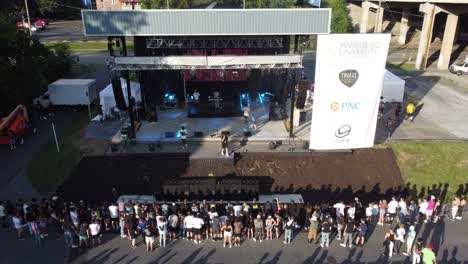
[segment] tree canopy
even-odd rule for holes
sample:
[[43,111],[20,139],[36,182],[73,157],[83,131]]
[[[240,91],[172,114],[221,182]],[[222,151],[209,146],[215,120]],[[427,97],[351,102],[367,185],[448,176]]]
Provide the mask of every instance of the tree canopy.
[[0,112],[0,117],[9,112],[16,104],[31,104],[34,97],[42,93],[46,88],[48,83],[60,78],[70,70],[72,63],[69,48],[64,45],[60,45],[50,50],[40,43],[39,39],[34,35],[31,37],[27,31],[19,30],[16,27],[17,12],[21,10],[21,2],[15,1],[8,2],[12,5],[5,4],[8,1],[0,1],[0,77]]

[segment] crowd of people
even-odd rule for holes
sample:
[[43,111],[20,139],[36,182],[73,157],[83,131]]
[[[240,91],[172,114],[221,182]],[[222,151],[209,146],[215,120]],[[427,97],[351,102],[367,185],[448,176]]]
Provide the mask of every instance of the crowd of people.
[[136,248],[140,239],[149,252],[166,246],[167,241],[179,239],[189,240],[198,245],[206,240],[221,241],[223,247],[239,247],[246,239],[261,243],[268,240],[281,239],[284,244],[289,245],[297,233],[303,231],[307,232],[307,242],[318,244],[322,247],[329,247],[333,237],[343,247],[363,247],[373,229],[385,225],[390,226],[384,237],[384,255],[389,258],[396,254],[412,255],[413,263],[420,263],[421,259],[432,258],[432,245],[424,247],[428,242],[417,238],[416,226],[431,222],[437,223],[443,214],[453,221],[462,219],[462,214],[466,204],[466,197],[457,197],[445,208],[441,200],[431,195],[427,199],[407,200],[402,197],[393,197],[388,201],[383,199],[364,206],[358,197],[346,204],[342,201],[333,204],[329,203],[314,204],[301,201],[282,203],[278,200],[260,204],[254,199],[250,202],[238,202],[209,201],[195,202],[184,201],[155,203],[137,202],[121,200],[115,203],[89,204],[82,201],[76,203],[61,201],[57,196],[39,201],[33,199],[29,202],[20,200],[15,204],[10,201],[0,203],[0,217],[3,227],[12,227],[16,230],[18,239],[23,240],[28,236],[32,238],[38,247],[43,246],[44,241],[50,232],[63,236],[67,247],[76,248],[87,248],[100,245],[102,241],[102,235],[107,232],[119,233],[122,238],[128,238],[131,248]]

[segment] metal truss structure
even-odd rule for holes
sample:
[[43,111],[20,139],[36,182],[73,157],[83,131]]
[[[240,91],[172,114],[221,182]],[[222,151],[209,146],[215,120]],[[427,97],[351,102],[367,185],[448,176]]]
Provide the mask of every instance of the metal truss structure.
[[151,37],[146,39],[146,48],[149,49],[176,48],[242,48],[283,48],[283,37],[226,37],[204,38],[171,38]]
[[290,69],[299,68],[303,68],[303,66],[299,64],[283,63],[277,63],[273,64],[248,64],[240,65],[218,66],[213,66],[207,67],[203,66],[201,67],[197,66],[177,65],[163,65],[133,64],[115,64],[111,65],[111,71],[129,71],[148,70],[186,70],[209,69],[217,70],[248,69],[285,69],[292,68]]

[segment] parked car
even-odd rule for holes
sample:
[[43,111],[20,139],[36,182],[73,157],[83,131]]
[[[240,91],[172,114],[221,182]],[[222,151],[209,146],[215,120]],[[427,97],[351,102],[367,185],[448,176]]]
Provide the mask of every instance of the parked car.
[[[26,22],[24,22],[20,21],[16,23],[17,28],[22,29],[29,29],[30,25]],[[39,29],[33,24],[32,28],[31,26],[31,31],[35,32],[36,31]]]
[[449,68],[449,71],[452,73],[459,75],[459,76],[464,74],[468,74],[468,54],[462,62],[452,64]]
[[39,29],[45,29],[46,27],[47,24],[48,26],[48,21],[44,19],[39,19],[34,22],[33,23],[34,26]]

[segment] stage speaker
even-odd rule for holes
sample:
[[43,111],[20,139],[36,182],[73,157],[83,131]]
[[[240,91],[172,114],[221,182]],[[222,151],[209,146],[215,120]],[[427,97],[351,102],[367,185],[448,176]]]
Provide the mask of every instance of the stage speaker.
[[309,148],[309,141],[304,141],[303,144],[303,149],[304,149],[308,150]]
[[244,130],[243,133],[244,137],[250,137],[252,135],[251,130]]
[[299,89],[297,95],[296,104],[296,108],[301,109],[303,109],[304,108],[307,95],[307,90],[309,87],[310,86],[309,81],[305,80],[301,80],[299,84]]
[[226,135],[229,137],[230,135],[230,131],[222,131],[221,133],[221,137],[225,137],[223,136]]
[[272,140],[269,144],[269,149],[271,150],[275,150],[276,148],[276,143],[273,141]]
[[165,137],[167,138],[171,138],[175,137],[175,133],[173,132],[165,132]]
[[194,133],[194,137],[199,138],[203,137],[203,132],[201,131],[195,131]]
[[122,111],[126,111],[127,109],[126,104],[122,90],[122,88],[120,78],[113,78],[112,81],[111,80],[114,96],[116,103],[117,108]]
[[118,145],[116,144],[111,144],[111,152],[117,152],[118,150]]
[[155,144],[151,143],[149,144],[148,145],[148,149],[150,152],[154,152],[155,150]]

